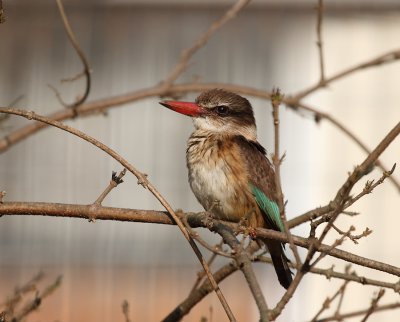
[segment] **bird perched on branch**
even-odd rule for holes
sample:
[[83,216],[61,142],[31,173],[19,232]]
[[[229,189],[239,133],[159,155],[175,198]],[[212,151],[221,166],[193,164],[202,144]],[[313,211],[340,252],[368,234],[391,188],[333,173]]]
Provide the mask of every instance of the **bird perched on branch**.
[[[210,211],[216,219],[239,222],[243,217],[247,218],[250,227],[264,227],[283,232],[284,228],[276,197],[275,176],[273,167],[266,155],[266,151],[257,141],[256,125],[252,107],[248,100],[234,93],[219,89],[212,89],[199,95],[195,102],[165,101],[159,103],[170,109],[182,114],[192,117],[195,128],[188,141],[186,155],[190,186],[196,197],[206,211]],[[264,241],[271,255],[272,261],[280,283],[283,287],[288,288],[292,281],[292,274],[288,266],[288,260],[284,253],[283,244],[278,241],[265,239]]]

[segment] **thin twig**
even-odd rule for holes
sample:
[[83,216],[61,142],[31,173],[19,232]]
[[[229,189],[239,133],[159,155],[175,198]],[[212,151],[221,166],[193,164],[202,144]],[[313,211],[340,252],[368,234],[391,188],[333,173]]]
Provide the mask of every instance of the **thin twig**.
[[304,271],[298,270],[295,275],[292,282],[280,300],[272,310],[270,310],[269,315],[270,320],[273,321],[280,315],[287,304],[293,296],[306,272]]
[[319,57],[320,73],[320,84],[324,84],[325,80],[325,76],[324,57],[323,49],[322,32],[323,13],[324,9],[323,0],[318,0],[318,4],[316,8],[317,12],[317,28],[316,26],[317,32],[317,44]]
[[347,208],[353,204],[361,198],[367,194],[371,193],[374,189],[385,181],[385,179],[390,177],[393,173],[396,167],[396,162],[389,171],[384,171],[381,177],[375,183],[374,180],[366,182],[364,187],[362,191],[357,195],[346,202],[348,203],[345,204],[345,208]]
[[378,305],[379,300],[382,298],[385,293],[385,291],[384,289],[380,289],[379,293],[377,295],[371,302],[370,308],[369,308],[364,317],[361,321],[362,322],[366,322],[367,320],[372,314],[376,309]]
[[191,47],[185,49],[182,53],[179,61],[170,72],[166,78],[162,83],[165,88],[169,88],[173,83],[186,69],[191,58],[200,48],[204,46],[214,33],[222,27],[226,23],[237,15],[239,11],[245,7],[251,0],[239,0],[227,11],[224,14],[224,15],[211,24],[209,28],[199,37]]
[[[10,115],[6,114],[2,114],[1,116],[0,114],[0,130],[3,130],[7,127],[3,126],[3,122],[5,122],[8,118],[9,120]],[[9,108],[13,107],[20,101],[24,98],[24,95],[20,95],[16,98],[9,104],[8,105]]]
[[[343,288],[341,288],[338,302],[336,307],[335,314],[340,314],[340,310],[341,310],[345,294],[347,287],[348,283],[349,285],[350,280],[346,280],[344,284],[343,283]],[[351,265],[347,265],[346,268],[346,274],[349,274],[350,269]]]
[[7,113],[21,116],[26,118],[29,120],[34,120],[48,124],[70,133],[88,142],[102,150],[113,158],[134,175],[138,178],[138,183],[150,191],[169,213],[176,223],[186,239],[189,243],[203,267],[222,305],[231,322],[236,320],[223,294],[218,285],[215,281],[207,264],[199,249],[189,234],[183,223],[172,208],[167,201],[149,181],[144,174],[139,171],[119,154],[104,144],[92,137],[76,129],[57,121],[52,120],[37,114],[32,111],[27,111],[15,109],[0,109],[0,113]]
[[116,187],[120,184],[124,182],[123,181],[122,179],[126,173],[126,168],[124,168],[117,176],[116,172],[113,171],[112,174],[112,179],[111,179],[109,184],[106,188],[97,199],[94,203],[94,205],[99,206],[100,206],[103,201],[108,194]]
[[122,304],[122,311],[125,318],[125,322],[132,322],[132,321],[129,316],[129,304],[127,300],[124,300]]
[[365,229],[361,234],[355,235],[345,232],[337,227],[337,226],[333,224],[332,227],[335,230],[341,235],[346,235],[354,244],[358,244],[358,240],[364,237],[366,237],[372,233],[372,229],[371,231],[367,226]]
[[[348,274],[346,273],[342,273],[335,271],[332,267],[328,269],[323,269],[314,267],[310,267],[309,272],[320,275],[325,276],[329,280],[333,278],[350,281],[358,283],[362,285],[369,285],[381,287],[385,288],[390,289],[397,293],[400,293],[400,283],[398,282],[394,283],[390,283],[378,280],[367,278],[363,276],[358,276],[354,271]],[[255,256],[253,261],[259,261],[265,263],[272,264],[271,258],[263,256]],[[290,266],[295,269],[293,264],[289,263],[289,267]]]
[[39,281],[43,279],[44,275],[42,271],[37,274],[30,280],[22,286],[16,288],[13,295],[4,302],[0,304],[0,308],[5,306],[5,315],[12,315],[14,311],[16,306],[22,299],[23,295],[24,295],[29,292],[38,290],[37,289],[37,285]]
[[[189,233],[191,237],[199,243],[205,248],[211,252],[216,255],[219,255],[228,258],[233,258],[233,256],[232,255],[227,253],[227,252],[222,251],[220,247],[214,247],[210,245],[204,240],[203,240],[197,232],[193,230],[191,226],[189,224],[186,216],[182,215],[181,218],[182,221]],[[210,261],[208,261],[208,265],[210,266]],[[221,241],[220,245],[224,244]],[[211,264],[212,262],[214,260],[211,260]]]
[[355,230],[355,226],[351,226],[348,230],[347,232],[343,232],[342,236],[334,241],[329,247],[327,250],[327,252],[320,253],[320,255],[314,260],[315,261],[308,266],[312,267],[315,267],[317,263],[321,261],[330,251],[336,248],[341,245],[342,245],[346,238],[348,238],[350,235],[352,233],[350,232]]
[[226,226],[219,224],[214,224],[213,227],[218,234],[220,234],[224,241],[226,243],[230,246],[233,252],[235,260],[238,266],[243,273],[245,277],[251,292],[257,305],[260,315],[260,321],[269,321],[268,312],[268,307],[266,301],[251,264],[251,260],[249,254],[242,246],[235,236],[234,232]]
[[[179,321],[198,303],[207,295],[213,292],[213,288],[210,283],[210,282],[207,278],[202,284],[202,285],[192,292],[190,294],[187,298],[176,306],[176,308],[163,319],[162,322],[174,322]],[[219,283],[232,274],[238,270],[238,268],[234,260],[229,263],[225,265],[214,273],[214,277],[217,283]]]
[[[347,136],[363,150],[367,155],[371,153],[371,149],[368,148],[366,144],[365,144],[348,128],[346,126],[331,115],[323,112],[307,104],[303,103],[298,103],[296,106],[307,111],[314,113],[315,117],[320,120],[324,119],[328,121]],[[383,164],[379,159],[375,161],[376,166],[380,167],[383,172],[390,171]],[[391,176],[389,179],[396,187],[400,193],[400,183]]]
[[368,60],[345,69],[329,77],[325,77],[324,82],[319,82],[300,92],[292,97],[292,100],[298,102],[305,97],[325,86],[358,71],[368,68],[373,67],[379,66],[390,63],[394,62],[400,59],[400,51],[398,48],[397,50],[393,50],[381,55]]
[[[76,107],[84,103],[89,95],[91,86],[91,73],[89,63],[83,51],[78,42],[69,22],[64,9],[63,4],[61,0],[56,0],[57,4],[63,23],[66,32],[71,43],[79,57],[82,63],[84,68],[82,73],[85,75],[86,83],[84,94],[76,101],[68,106],[74,109],[74,113],[76,113]],[[57,94],[57,91],[54,87],[54,89]],[[62,97],[58,95],[59,99]]]
[[45,288],[43,292],[38,292],[35,296],[35,298],[24,306],[21,310],[22,311],[15,313],[11,319],[12,322],[19,322],[21,321],[28,315],[39,307],[44,299],[50,295],[61,285],[62,278],[60,275],[55,281],[46,288]]
[[314,322],[319,321],[318,319],[321,314],[325,311],[330,308],[330,306],[335,299],[339,296],[342,296],[344,293],[348,283],[350,282],[348,281],[344,281],[344,282],[340,287],[335,293],[332,297],[328,297],[324,300],[323,304],[320,309],[316,314],[311,320],[311,322]]
[[[364,309],[366,310],[352,311],[354,312],[344,313],[339,315],[335,315],[333,316],[320,319],[318,322],[324,322],[339,321],[343,321],[348,318],[351,318],[366,314],[367,313],[369,309]],[[394,303],[378,306],[374,309],[374,313],[379,312],[391,310],[395,309],[400,308],[400,302],[394,302]]]
[[280,167],[281,163],[280,152],[280,140],[279,127],[280,123],[279,114],[279,108],[283,98],[283,96],[277,88],[273,93],[271,100],[272,105],[273,109],[272,111],[274,127],[274,150],[273,161],[275,173],[276,199],[277,198],[281,218],[283,223],[285,232],[288,236],[289,244],[292,251],[295,257],[296,261],[296,266],[300,268],[301,260],[297,248],[294,243],[287,221],[284,204],[284,198],[282,190],[281,182]]
[[[190,292],[188,293],[191,294],[194,290],[198,289],[197,288],[203,280],[205,276],[205,274],[204,270],[202,270],[197,273],[197,278]],[[211,265],[217,257],[217,253],[216,252],[212,252],[212,253],[207,263],[208,263],[208,266],[211,267]],[[222,246],[223,242],[222,241],[217,245],[214,247],[220,249]]]

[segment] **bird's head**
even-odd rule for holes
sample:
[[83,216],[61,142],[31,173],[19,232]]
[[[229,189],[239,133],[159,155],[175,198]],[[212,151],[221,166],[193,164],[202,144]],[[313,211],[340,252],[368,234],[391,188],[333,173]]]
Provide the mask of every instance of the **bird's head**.
[[250,140],[256,140],[256,125],[252,107],[247,99],[237,94],[220,89],[212,89],[201,93],[194,102],[168,101],[159,102],[168,108],[185,115],[191,116],[196,128],[202,130],[209,132],[231,135],[241,135]]

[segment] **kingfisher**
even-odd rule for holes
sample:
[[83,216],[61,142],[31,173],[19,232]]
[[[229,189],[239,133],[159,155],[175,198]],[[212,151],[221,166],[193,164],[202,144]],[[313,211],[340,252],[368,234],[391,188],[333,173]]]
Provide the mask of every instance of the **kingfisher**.
[[[194,102],[170,101],[163,101],[159,103],[174,111],[191,117],[195,126],[195,130],[191,135],[187,143],[186,157],[189,183],[194,194],[205,210],[210,212],[214,218],[228,221],[239,222],[246,218],[249,227],[263,227],[284,232],[284,226],[281,218],[276,195],[275,175],[273,166],[267,157],[265,148],[257,141],[257,134],[255,118],[251,104],[247,99],[237,94],[221,89],[211,89],[200,94]],[[292,281],[292,274],[288,265],[288,259],[285,254],[283,243],[275,240],[262,239],[268,249],[280,284],[287,289]]]

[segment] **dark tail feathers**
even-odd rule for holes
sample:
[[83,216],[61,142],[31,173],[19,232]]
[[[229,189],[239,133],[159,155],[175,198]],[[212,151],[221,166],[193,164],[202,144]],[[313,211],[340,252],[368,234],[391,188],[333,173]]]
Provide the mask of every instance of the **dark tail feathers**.
[[288,260],[284,252],[283,248],[282,243],[278,241],[268,240],[263,240],[267,247],[270,253],[273,264],[280,283],[286,290],[289,287],[292,281],[292,273],[288,265]]

